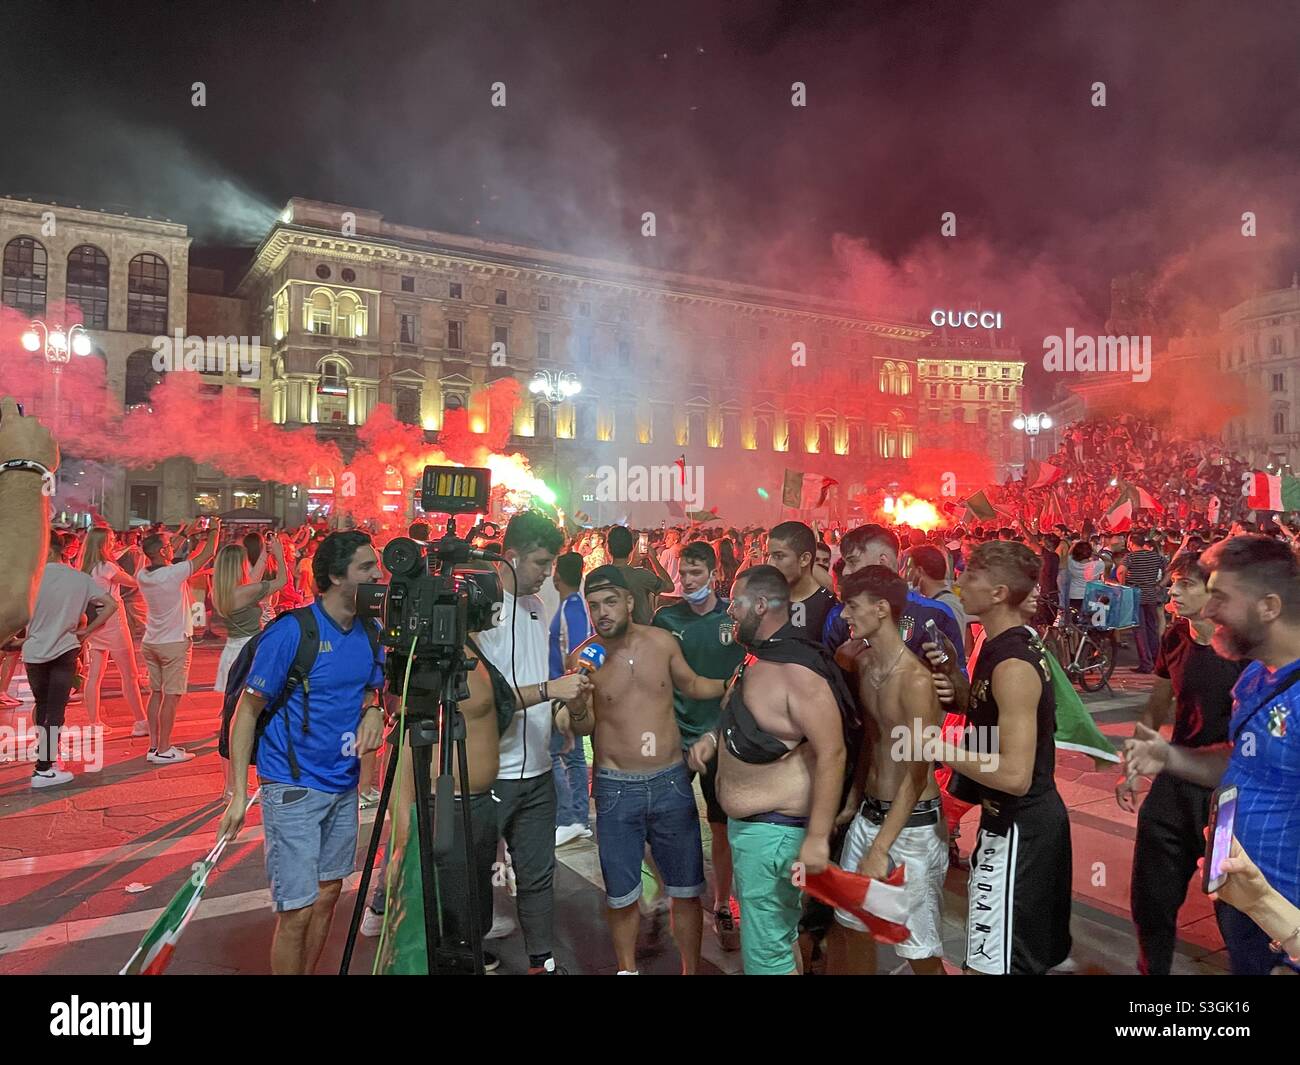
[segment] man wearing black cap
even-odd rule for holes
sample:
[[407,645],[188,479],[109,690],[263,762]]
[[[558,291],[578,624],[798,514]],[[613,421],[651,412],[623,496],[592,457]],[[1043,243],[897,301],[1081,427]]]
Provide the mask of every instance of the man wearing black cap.
[[589,669],[595,694],[584,693],[557,716],[557,727],[594,735],[595,771],[593,791],[596,806],[599,855],[607,898],[607,915],[621,974],[637,974],[635,950],[640,917],[641,865],[647,843],[663,878],[672,909],[672,933],[682,957],[683,975],[696,973],[702,936],[701,897],[705,891],[701,831],[690,775],[685,764],[672,697],[674,687],[695,701],[722,697],[724,682],[700,677],[687,665],[679,642],[666,631],[632,621],[634,598],[621,568],[605,564],[586,577],[584,594],[596,633],[570,654],[570,665]]

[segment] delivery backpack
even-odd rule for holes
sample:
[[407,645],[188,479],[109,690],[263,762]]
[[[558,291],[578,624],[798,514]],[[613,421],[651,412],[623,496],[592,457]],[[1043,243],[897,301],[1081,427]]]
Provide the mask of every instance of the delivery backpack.
[[[286,755],[294,781],[300,777],[287,705],[291,694],[300,687],[303,693],[302,734],[307,735],[310,725],[310,688],[309,677],[319,650],[320,639],[316,617],[311,605],[279,613],[261,632],[248,640],[229,669],[223,702],[218,751],[223,758],[230,759],[230,730],[237,706],[244,692],[247,678],[261,638],[274,625],[292,617],[299,627],[299,639],[296,654],[280,693],[266,703],[257,721],[250,764],[256,765],[257,747],[263,733],[276,714],[283,712],[286,726]],[[372,623],[359,621],[364,627],[371,644],[372,656],[378,661],[378,631]]]

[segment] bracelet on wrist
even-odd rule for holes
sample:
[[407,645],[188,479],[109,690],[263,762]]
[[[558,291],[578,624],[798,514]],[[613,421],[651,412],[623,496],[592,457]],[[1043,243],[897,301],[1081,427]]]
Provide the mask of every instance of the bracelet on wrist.
[[1273,952],[1286,955],[1294,962],[1300,962],[1300,949],[1297,949],[1296,954],[1292,954],[1286,949],[1286,945],[1294,940],[1300,939],[1300,926],[1297,926],[1287,937],[1271,941],[1269,947]]

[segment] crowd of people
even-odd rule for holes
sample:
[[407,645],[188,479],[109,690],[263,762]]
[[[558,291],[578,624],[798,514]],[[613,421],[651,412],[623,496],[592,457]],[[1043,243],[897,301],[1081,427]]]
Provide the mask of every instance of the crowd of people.
[[[620,975],[636,975],[639,925],[666,907],[683,974],[697,972],[705,927],[754,974],[874,972],[880,920],[902,928],[894,949],[919,975],[944,972],[943,887],[953,862],[970,866],[965,955],[947,959],[974,973],[1047,973],[1070,956],[1071,824],[1055,781],[1056,690],[1041,628],[1080,603],[1090,579],[1136,587],[1138,672],[1156,673],[1152,695],[1125,748],[1116,802],[1139,813],[1131,898],[1143,973],[1170,971],[1178,910],[1196,870],[1215,787],[1237,787],[1235,838],[1215,910],[1234,973],[1294,972],[1300,952],[1300,732],[1289,719],[1300,690],[1300,566],[1290,528],[1231,506],[1201,520],[1207,492],[1227,494],[1238,469],[1209,449],[1160,439],[1137,418],[1114,426],[1071,426],[1057,461],[1080,502],[1045,529],[1032,508],[928,531],[878,525],[818,528],[793,519],[765,528],[562,529],[539,512],[515,514],[500,536],[480,533],[477,545],[499,552],[500,609],[468,638],[467,777],[457,772],[455,833],[472,824],[473,848],[458,838],[437,864],[443,945],[470,945],[521,929],[532,975],[563,973],[554,951],[556,849],[596,835],[611,942]],[[378,757],[403,710],[374,628],[357,618],[357,587],[384,578],[375,541],[360,529],[224,533],[217,519],[146,531],[48,530],[43,485],[59,459],[50,435],[7,400],[0,404],[0,611],[7,683],[17,654],[29,680],[40,741],[31,787],[62,787],[74,780],[58,763],[58,731],[82,665],[87,718],[105,725],[100,685],[110,661],[120,674],[133,734],[150,737],[146,760],[163,768],[193,758],[171,738],[187,688],[196,632],[224,638],[215,689],[238,688],[228,726],[225,835],[242,828],[255,763],[275,924],[273,972],[313,972],[358,846],[358,806],[377,801]],[[361,931],[384,932],[383,971],[424,971],[419,857],[412,843],[417,788],[408,762],[400,763],[383,866]],[[1142,511],[1124,534],[1091,527],[1102,487],[1147,474],[1164,512]],[[967,860],[953,838],[963,813],[978,806],[978,829]],[[697,802],[710,829],[711,883]],[[655,903],[646,902],[644,868],[658,884]],[[839,871],[864,877],[858,890],[834,879]]]

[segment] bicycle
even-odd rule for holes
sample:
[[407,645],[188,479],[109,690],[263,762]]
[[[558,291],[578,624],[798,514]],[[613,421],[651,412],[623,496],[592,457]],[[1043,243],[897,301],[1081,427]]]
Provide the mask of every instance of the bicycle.
[[1079,624],[1073,610],[1061,610],[1043,637],[1044,644],[1054,654],[1069,678],[1086,692],[1097,692],[1106,687],[1114,669],[1114,657],[1108,639],[1104,638],[1105,627]]

